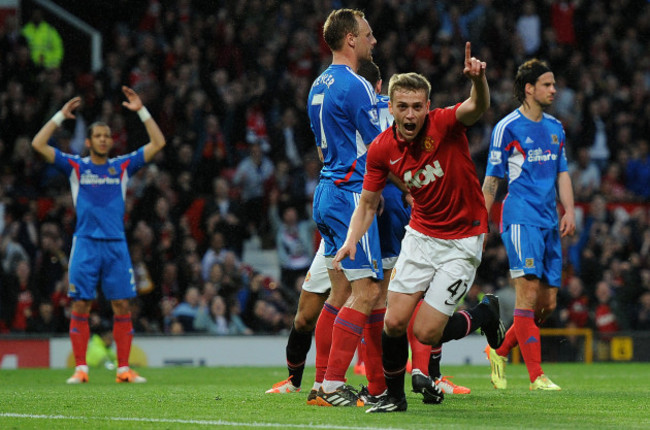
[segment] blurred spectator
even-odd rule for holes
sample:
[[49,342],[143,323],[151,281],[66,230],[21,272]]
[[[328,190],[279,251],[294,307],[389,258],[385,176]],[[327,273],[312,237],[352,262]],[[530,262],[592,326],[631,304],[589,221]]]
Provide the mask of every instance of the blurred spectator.
[[230,197],[231,191],[229,183],[224,177],[216,177],[212,183],[212,192],[206,200],[202,215],[201,225],[204,226],[204,230],[210,237],[219,232],[223,235],[226,246],[234,251],[240,259],[242,258],[244,241],[248,236],[246,229],[241,220],[241,209],[239,203]]
[[22,34],[18,26],[18,18],[16,15],[8,14],[4,16],[4,21],[2,26],[0,26],[0,64],[5,66],[16,60],[14,57],[20,45],[27,45],[27,41]]
[[64,323],[63,320],[59,319],[54,313],[54,305],[49,301],[41,301],[38,305],[38,310],[32,313],[32,314],[27,320],[27,324],[26,333],[37,333],[46,334],[65,333],[68,328]]
[[181,323],[184,332],[190,332],[194,331],[194,321],[198,312],[199,308],[200,295],[198,287],[189,287],[185,293],[184,300],[174,307],[170,315],[177,321]]
[[54,27],[44,20],[43,11],[39,8],[35,8],[32,14],[31,18],[23,28],[22,31],[23,36],[27,39],[33,63],[48,69],[60,66],[63,58],[64,52],[63,43],[58,31]]
[[613,334],[619,331],[619,327],[617,321],[615,309],[616,304],[612,299],[612,292],[610,287],[606,282],[602,281],[597,284],[595,293],[596,299],[596,303],[593,309],[593,319],[597,334],[597,357],[599,361],[605,361],[609,359],[609,345]]
[[230,315],[230,327],[229,325],[231,335],[249,335],[254,334],[252,330],[246,326],[241,316],[241,307],[239,302],[235,299],[230,300],[228,308]]
[[516,21],[516,32],[523,46],[525,54],[530,57],[534,57],[541,47],[542,25],[541,19],[536,9],[535,3],[531,0],[526,0],[523,4],[523,8],[522,13]]
[[15,221],[8,225],[2,238],[1,248],[2,262],[3,269],[5,273],[13,273],[20,262],[24,261],[29,263],[29,257],[23,246],[17,241],[20,230],[20,222]]
[[303,152],[310,147],[312,140],[310,132],[304,128],[309,121],[304,118],[300,118],[303,123],[299,123],[298,115],[296,111],[293,107],[287,107],[283,112],[278,125],[275,130],[275,136],[273,136],[275,141],[272,156],[276,165],[282,160],[288,160],[291,168],[296,168],[302,165]]
[[569,171],[573,185],[575,197],[577,201],[589,201],[594,193],[600,189],[601,183],[601,175],[600,170],[596,164],[591,161],[589,151],[585,146],[577,149],[577,160],[569,165]]
[[610,100],[606,97],[601,96],[592,100],[588,104],[588,109],[583,118],[582,145],[588,147],[591,161],[596,164],[601,172],[604,171],[611,156],[611,151],[610,146],[613,142],[611,121],[612,119],[611,104]]
[[573,276],[569,279],[566,293],[568,296],[566,299],[566,306],[560,312],[560,320],[568,327],[580,328],[588,326],[590,321],[589,308],[589,298],[585,293],[581,278]]
[[230,334],[230,331],[226,304],[223,297],[217,295],[207,302],[203,299],[199,308],[195,319],[194,320],[194,330],[202,332],[206,332],[213,335],[226,335]]
[[551,0],[551,24],[556,36],[557,43],[574,46],[576,43],[574,17],[576,11],[579,7],[581,2],[580,0]]
[[5,292],[7,311],[5,323],[12,332],[17,332],[22,333],[26,332],[28,320],[33,316],[35,306],[37,302],[37,297],[28,262],[23,260],[17,263],[14,272],[10,273],[3,286]]
[[66,255],[62,248],[63,243],[59,235],[58,226],[52,223],[45,223],[41,225],[40,234],[40,247],[36,254],[34,266],[34,275],[37,291],[40,297],[49,298],[54,292],[56,283],[62,279],[64,273],[67,269],[68,260]]
[[639,306],[638,311],[636,316],[636,320],[635,329],[637,330],[646,331],[650,330],[650,291],[646,291],[648,292],[643,293],[639,301]]
[[626,172],[626,183],[628,188],[639,197],[648,202],[650,198],[650,156],[648,140],[639,137],[633,150],[633,154],[627,165]]
[[271,147],[268,134],[266,122],[264,115],[259,104],[251,105],[247,110],[246,115],[247,128],[246,126],[246,140],[249,145],[258,145],[264,154],[269,154],[271,151]]
[[[276,246],[281,273],[281,281],[282,287],[289,290],[293,289],[296,278],[305,274],[308,270],[313,258],[312,248],[315,225],[312,220],[300,220],[297,209],[291,205],[282,210],[282,218],[277,220]],[[273,213],[272,218],[279,218],[277,213],[279,209],[276,206],[271,209]]]
[[223,263],[227,252],[230,251],[226,246],[224,233],[217,231],[210,236],[210,246],[203,255],[201,262],[201,275],[203,280],[209,279],[212,266],[217,263]]
[[182,330],[182,325],[178,321],[173,315],[174,308],[175,308],[178,302],[175,298],[163,297],[160,303],[161,324],[162,328],[162,332],[166,334],[171,334],[174,329],[175,323],[179,324]]
[[617,202],[633,200],[633,194],[626,188],[622,170],[620,164],[617,162],[611,162],[608,166],[601,180],[601,191],[606,200],[610,202]]
[[241,198],[243,206],[242,211],[243,221],[251,234],[257,234],[261,238],[268,233],[268,220],[266,219],[265,196],[266,183],[272,176],[274,171],[274,167],[271,161],[263,153],[260,144],[251,144],[249,147],[250,155],[242,160],[238,165],[233,180],[233,184],[241,188]]
[[206,116],[204,123],[203,132],[199,142],[201,146],[200,160],[198,165],[196,182],[201,192],[208,193],[214,190],[214,180],[219,177],[223,169],[234,166],[233,155],[234,150],[227,141],[222,131],[220,121],[217,115],[211,114]]
[[51,302],[53,306],[53,311],[55,318],[61,321],[67,332],[69,328],[69,321],[71,313],[71,299],[67,296],[68,286],[68,274],[67,267],[62,277],[55,285],[54,291],[50,297]]

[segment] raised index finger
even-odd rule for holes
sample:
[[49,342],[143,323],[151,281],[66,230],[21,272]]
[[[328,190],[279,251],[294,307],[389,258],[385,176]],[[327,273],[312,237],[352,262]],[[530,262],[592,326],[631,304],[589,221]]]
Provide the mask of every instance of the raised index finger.
[[469,42],[466,42],[465,51],[465,62],[466,62],[470,61],[471,57],[471,42],[467,41]]

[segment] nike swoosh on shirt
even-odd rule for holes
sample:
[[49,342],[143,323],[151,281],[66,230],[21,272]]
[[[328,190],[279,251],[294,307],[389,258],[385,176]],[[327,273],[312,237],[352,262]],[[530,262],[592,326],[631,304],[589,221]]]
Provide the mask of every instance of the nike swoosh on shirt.
[[389,160],[391,165],[393,165],[400,161],[403,157],[401,157],[395,160]]

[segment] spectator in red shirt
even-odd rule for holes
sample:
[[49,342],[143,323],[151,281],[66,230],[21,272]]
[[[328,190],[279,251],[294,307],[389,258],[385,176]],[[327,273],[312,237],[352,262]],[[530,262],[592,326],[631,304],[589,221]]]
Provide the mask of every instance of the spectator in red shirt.
[[568,327],[579,328],[586,327],[589,322],[589,299],[585,293],[582,281],[579,277],[575,276],[569,280],[567,289],[569,294],[568,303],[565,309],[562,310],[560,314],[560,320]]
[[33,308],[35,301],[34,285],[31,279],[31,270],[29,264],[25,259],[17,263],[14,273],[10,277],[6,286],[12,299],[12,307],[13,311],[8,320],[11,321],[9,327],[12,332],[26,332],[28,319],[32,317]]
[[619,331],[619,327],[615,311],[616,304],[612,299],[612,290],[606,281],[600,281],[596,287],[595,294],[597,301],[594,310],[594,320],[597,333],[597,357],[599,361],[604,361],[609,359],[610,343],[613,334]]

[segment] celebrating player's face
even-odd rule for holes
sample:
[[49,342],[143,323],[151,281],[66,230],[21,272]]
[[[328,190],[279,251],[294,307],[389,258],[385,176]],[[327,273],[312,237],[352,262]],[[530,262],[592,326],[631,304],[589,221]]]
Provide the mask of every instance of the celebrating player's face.
[[554,100],[554,97],[556,92],[554,75],[553,72],[547,72],[541,75],[540,75],[534,87],[534,91],[533,96],[534,100],[543,108],[550,106]]
[[357,16],[357,20],[359,29],[359,36],[356,37],[356,41],[355,50],[359,59],[362,60],[372,60],[372,51],[377,42],[373,34],[369,24],[365,19],[358,17]]
[[86,140],[86,144],[92,154],[101,157],[108,157],[108,156],[113,144],[110,128],[102,125],[98,125],[93,127],[91,138]]
[[427,97],[427,93],[423,90],[415,91],[409,90],[405,90],[397,88],[392,95],[392,98],[389,104],[390,111],[394,118],[398,132],[401,138],[410,143],[418,134],[422,128],[429,110],[430,102]]

